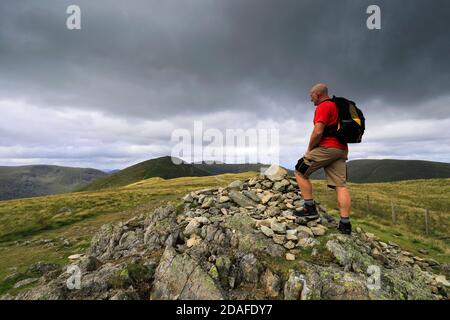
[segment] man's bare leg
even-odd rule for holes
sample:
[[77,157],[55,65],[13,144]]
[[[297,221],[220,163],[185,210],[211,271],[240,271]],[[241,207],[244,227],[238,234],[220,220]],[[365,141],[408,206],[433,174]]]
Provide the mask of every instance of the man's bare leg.
[[301,192],[303,198],[306,199],[313,199],[313,194],[312,185],[309,179],[305,177],[296,171],[295,170],[295,175],[297,183]]
[[305,202],[304,201],[303,211],[299,213],[296,212],[295,215],[301,218],[310,219],[315,219],[319,217],[315,204],[313,197],[312,185],[309,179],[305,177],[301,174],[295,170],[295,176],[300,190]]
[[337,200],[340,211],[340,219],[338,229],[341,233],[345,234],[350,235],[352,231],[352,227],[349,219],[351,206],[351,200],[349,192],[346,187],[335,187],[336,192]]
[[349,192],[347,188],[345,187],[336,187],[335,190],[336,190],[337,200],[340,211],[340,216],[343,218],[349,218],[350,214],[351,206],[351,200]]

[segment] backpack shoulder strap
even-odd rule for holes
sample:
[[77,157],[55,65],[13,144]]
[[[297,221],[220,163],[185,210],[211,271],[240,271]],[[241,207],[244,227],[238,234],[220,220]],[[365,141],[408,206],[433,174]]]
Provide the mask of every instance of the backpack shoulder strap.
[[334,101],[336,97],[333,95],[333,97],[325,100],[321,102],[324,102],[329,101],[334,102]]
[[[330,136],[336,136],[336,133],[338,128],[338,124],[331,126],[329,126],[325,127],[323,134],[323,137]],[[329,101],[333,102],[337,105],[336,101],[334,100],[338,99],[333,95],[333,97],[329,99],[323,101]],[[339,123],[339,120],[338,121]]]

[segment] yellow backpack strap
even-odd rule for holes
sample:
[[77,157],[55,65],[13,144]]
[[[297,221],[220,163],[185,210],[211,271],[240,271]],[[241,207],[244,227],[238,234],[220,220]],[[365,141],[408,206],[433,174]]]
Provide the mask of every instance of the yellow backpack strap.
[[355,105],[351,103],[349,106],[349,111],[352,118],[360,127],[361,125],[361,120],[356,110],[356,109]]

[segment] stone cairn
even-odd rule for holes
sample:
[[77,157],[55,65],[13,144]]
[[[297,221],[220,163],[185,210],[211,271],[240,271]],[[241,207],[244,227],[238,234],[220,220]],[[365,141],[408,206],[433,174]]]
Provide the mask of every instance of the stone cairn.
[[189,193],[182,199],[186,203],[187,215],[181,219],[189,221],[184,234],[193,236],[187,240],[187,245],[191,246],[202,240],[192,231],[206,223],[205,214],[230,216],[237,212],[246,212],[255,222],[254,227],[266,236],[272,239],[275,244],[281,245],[289,251],[286,255],[286,260],[295,260],[295,249],[313,247],[317,244],[315,237],[323,236],[330,227],[336,227],[336,221],[331,215],[327,214],[319,202],[317,206],[320,215],[318,219],[309,221],[295,216],[295,212],[303,211],[304,200],[293,177],[289,177],[286,170],[278,166],[272,166],[265,173],[243,181],[234,181],[226,188],[201,190]]

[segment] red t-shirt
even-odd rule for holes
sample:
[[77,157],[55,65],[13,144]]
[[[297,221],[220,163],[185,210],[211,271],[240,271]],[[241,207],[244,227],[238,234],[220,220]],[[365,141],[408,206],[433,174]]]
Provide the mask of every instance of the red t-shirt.
[[[338,111],[337,107],[335,103],[331,101],[325,101],[316,106],[314,118],[314,125],[318,122],[322,122],[327,127],[332,126],[337,124],[338,118]],[[318,146],[334,147],[340,149],[347,150],[348,148],[347,144],[341,143],[336,137],[332,136],[326,136],[321,139]]]

